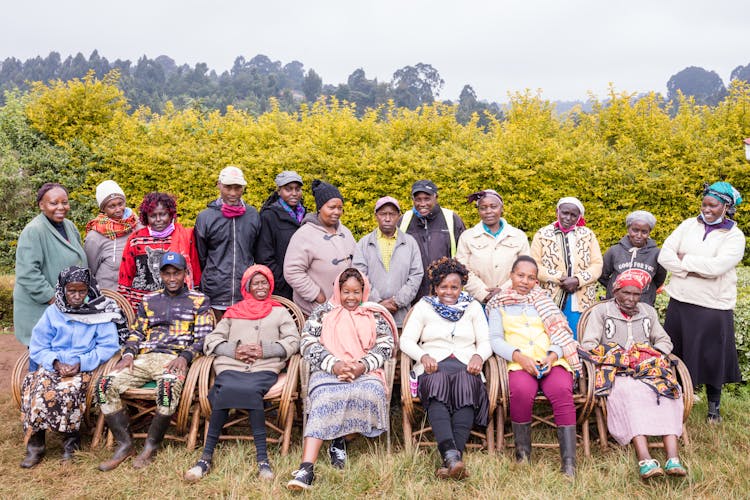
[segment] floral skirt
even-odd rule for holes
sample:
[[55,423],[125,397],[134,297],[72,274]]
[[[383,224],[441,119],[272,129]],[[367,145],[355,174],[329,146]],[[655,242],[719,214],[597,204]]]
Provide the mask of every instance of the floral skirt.
[[366,374],[361,376],[350,382],[342,382],[334,375],[318,370],[311,375],[309,385],[309,413],[303,436],[325,440],[329,440],[355,433],[368,437],[375,437],[387,430],[389,423],[385,389],[382,382],[378,377]]
[[26,375],[22,387],[22,403],[21,407],[24,433],[48,430],[64,433],[78,431],[86,408],[86,392],[91,379],[91,372],[81,372],[74,376],[61,378],[57,372],[47,370],[40,366],[36,371]]

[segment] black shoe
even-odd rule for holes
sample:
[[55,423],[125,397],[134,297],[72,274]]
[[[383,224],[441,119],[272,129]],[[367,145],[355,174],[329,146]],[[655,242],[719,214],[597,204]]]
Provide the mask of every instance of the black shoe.
[[302,491],[311,488],[314,478],[314,472],[312,466],[308,468],[300,466],[300,468],[293,472],[293,479],[287,483],[287,489],[294,491]]
[[21,468],[31,468],[37,465],[42,459],[46,451],[45,438],[45,430],[40,430],[31,434],[28,440],[26,450],[26,454],[23,461],[19,464]]
[[75,452],[81,448],[81,438],[79,432],[73,432],[69,433],[64,433],[62,461],[73,460]]
[[331,461],[331,465],[335,468],[339,469],[343,469],[345,467],[347,458],[346,445],[345,439],[342,437],[335,439],[331,441],[329,448],[329,453]]
[[274,474],[270,465],[268,461],[262,461],[257,464],[258,466],[258,478],[265,481],[272,481],[274,478]]
[[517,463],[531,463],[531,452],[532,448],[531,443],[531,423],[520,423],[512,422],[512,428],[514,436],[515,458]]
[[707,423],[712,424],[719,424],[723,421],[720,413],[720,402],[708,401]]
[[[443,462],[442,466],[438,471],[442,469],[447,471],[447,478],[458,480],[464,479],[468,474],[465,469],[465,466],[462,460],[462,456],[461,452],[455,449],[451,449],[446,451],[443,456]],[[438,477],[445,478],[438,475]]]

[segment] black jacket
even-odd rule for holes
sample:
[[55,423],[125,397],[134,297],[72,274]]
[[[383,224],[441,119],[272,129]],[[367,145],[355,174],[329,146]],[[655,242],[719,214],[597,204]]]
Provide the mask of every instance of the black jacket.
[[292,299],[293,291],[284,279],[283,270],[284,259],[290,239],[300,226],[296,219],[290,216],[278,202],[278,194],[274,193],[264,204],[260,212],[261,228],[256,253],[257,262],[270,268],[274,276],[275,284],[273,294]]
[[[440,206],[436,203],[432,211],[423,218],[414,214],[405,232],[416,239],[421,253],[424,271],[422,283],[413,303],[417,302],[421,297],[430,294],[430,285],[427,270],[432,262],[442,257],[451,257],[451,243],[447,223]],[[453,211],[454,236],[456,245],[465,228],[464,221]]]
[[258,212],[254,207],[246,205],[246,212],[238,217],[230,218],[224,217],[216,200],[209,203],[207,208],[198,214],[194,229],[196,245],[202,274],[200,290],[210,298],[212,306],[220,306],[227,307],[241,300],[242,296],[240,290],[242,275],[247,268],[255,263],[254,254],[260,231],[260,218]]

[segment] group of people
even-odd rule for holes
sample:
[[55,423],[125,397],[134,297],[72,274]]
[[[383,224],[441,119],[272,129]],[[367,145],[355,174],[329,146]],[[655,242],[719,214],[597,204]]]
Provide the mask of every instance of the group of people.
[[[493,353],[507,360],[516,460],[531,460],[531,417],[535,394],[541,390],[551,402],[558,433],[563,474],[575,475],[576,417],[572,390],[584,356],[598,367],[597,393],[607,397],[608,430],[620,444],[634,443],[641,477],[687,474],[677,455],[683,410],[679,387],[666,356],[673,352],[684,360],[695,384],[706,384],[709,423],[721,422],[720,401],[722,384],[740,381],[733,325],[737,267],[744,254],[745,238],[732,218],[742,198],[730,184],[720,181],[704,188],[699,216],[686,219],[659,248],[650,236],[657,218],[641,210],[627,215],[625,236],[602,255],[595,233],[586,225],[584,205],[574,196],[558,200],[555,221],[537,231],[532,240],[505,220],[503,196],[490,188],[469,195],[481,221],[468,230],[458,214],[438,204],[438,186],[426,179],[412,184],[412,207],[403,210],[395,197],[385,196],[374,202],[375,229],[357,241],[341,221],[345,200],[338,188],[319,179],[312,182],[315,211],[309,211],[302,200],[303,179],[294,171],[281,172],[260,213],[241,198],[247,184],[241,169],[229,165],[218,174],[218,196],[198,215],[194,229],[178,224],[175,198],[165,193],[147,193],[137,216],[127,207],[125,193],[113,180],[103,181],[95,190],[100,213],[87,224],[85,242],[66,215],[70,207],[65,187],[48,182],[37,193],[40,214],[25,227],[18,240],[14,305],[16,337],[30,347],[30,369],[23,386],[23,410],[27,452],[21,467],[34,467],[44,455],[46,429],[64,433],[64,458],[71,458],[80,441],[79,429],[87,385],[96,384],[97,400],[118,443],[113,457],[99,465],[101,470],[112,470],[135,453],[121,393],[152,379],[157,382],[157,408],[143,449],[132,463],[137,468],[150,464],[177,407],[189,364],[200,354],[215,354],[209,428],[202,456],[184,477],[196,481],[210,471],[215,447],[231,408],[247,409],[256,447],[259,478],[274,478],[266,449],[263,399],[293,353],[301,352],[311,369],[302,461],[287,487],[304,490],[313,484],[315,463],[325,440],[333,466],[345,467],[347,439],[354,434],[375,437],[389,428],[383,365],[399,349],[413,359],[419,394],[442,456],[436,477],[460,479],[469,475],[461,458],[472,427],[487,425],[489,414],[482,366]],[[99,287],[119,290],[136,312],[137,322],[128,328],[114,302],[101,294]],[[652,306],[669,270],[670,300],[663,329]],[[667,457],[664,468],[648,454],[646,435],[663,435]],[[290,314],[271,294],[293,300],[308,318],[300,335]],[[112,372],[92,382],[90,372],[119,351],[122,357]],[[576,331],[581,313],[593,307],[584,333]],[[599,282],[607,289],[605,303],[596,296]]]

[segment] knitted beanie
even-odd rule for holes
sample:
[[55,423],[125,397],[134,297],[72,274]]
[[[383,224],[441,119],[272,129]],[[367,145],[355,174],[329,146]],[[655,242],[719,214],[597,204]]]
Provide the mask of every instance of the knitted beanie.
[[320,211],[321,207],[330,200],[336,198],[340,199],[344,201],[343,197],[337,187],[323,181],[317,179],[312,182],[312,190],[316,205],[316,210]]
[[116,197],[120,197],[125,200],[125,194],[118,184],[112,180],[105,180],[96,186],[96,198],[98,206],[102,209],[104,204]]

